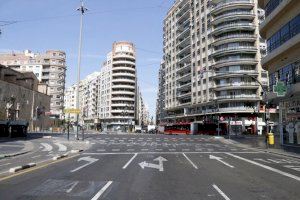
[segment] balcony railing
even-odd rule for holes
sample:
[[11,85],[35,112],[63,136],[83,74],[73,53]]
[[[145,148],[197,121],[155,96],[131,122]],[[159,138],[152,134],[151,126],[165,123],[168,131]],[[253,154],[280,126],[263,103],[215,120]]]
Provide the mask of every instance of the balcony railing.
[[211,12],[214,12],[219,9],[225,6],[226,6],[238,3],[252,3],[253,5],[254,1],[252,0],[224,0],[215,5],[215,8],[214,6]]

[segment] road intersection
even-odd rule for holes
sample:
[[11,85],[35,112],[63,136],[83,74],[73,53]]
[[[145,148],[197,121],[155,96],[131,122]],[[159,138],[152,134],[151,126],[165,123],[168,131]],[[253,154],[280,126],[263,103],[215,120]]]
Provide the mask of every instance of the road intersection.
[[299,199],[300,193],[299,189],[300,183],[300,160],[239,147],[224,140],[206,136],[178,136],[156,135],[90,135],[87,138],[92,147],[75,156],[20,175],[0,181],[0,194],[6,199],[132,199],[182,199],[223,199],[227,200],[240,199]]

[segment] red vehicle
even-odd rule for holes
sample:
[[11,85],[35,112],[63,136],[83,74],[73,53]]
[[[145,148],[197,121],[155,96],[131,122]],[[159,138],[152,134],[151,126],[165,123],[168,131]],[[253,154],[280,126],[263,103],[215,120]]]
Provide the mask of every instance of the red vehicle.
[[164,134],[171,134],[169,135],[176,134],[187,134],[185,135],[191,134],[191,123],[179,123],[175,124],[170,124],[165,126],[164,129]]

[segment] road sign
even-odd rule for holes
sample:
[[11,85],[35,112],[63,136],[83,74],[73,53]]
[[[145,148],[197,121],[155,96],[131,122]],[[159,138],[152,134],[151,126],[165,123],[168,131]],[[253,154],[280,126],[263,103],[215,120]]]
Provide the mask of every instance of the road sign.
[[80,109],[77,109],[71,108],[69,109],[64,109],[64,112],[67,113],[72,113],[79,114],[80,113]]
[[276,94],[277,96],[281,97],[285,96],[286,92],[287,92],[287,88],[283,82],[282,81],[278,81],[276,85],[273,85],[273,90]]

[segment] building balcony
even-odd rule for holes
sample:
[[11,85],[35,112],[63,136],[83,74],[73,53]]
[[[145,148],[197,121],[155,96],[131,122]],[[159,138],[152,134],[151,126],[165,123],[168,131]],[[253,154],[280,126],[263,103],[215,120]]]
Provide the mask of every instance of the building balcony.
[[256,47],[252,46],[237,46],[235,47],[227,47],[218,49],[213,51],[212,56],[223,56],[227,54],[242,53],[251,53],[256,54],[258,50]]
[[242,94],[238,95],[227,95],[217,96],[212,99],[217,100],[219,101],[217,102],[223,101],[221,102],[226,101],[226,102],[229,101],[257,101],[261,99],[261,97],[255,94],[250,95],[246,94]]
[[217,35],[231,31],[238,31],[245,30],[254,31],[256,27],[255,24],[251,23],[229,23],[231,24],[226,24],[215,27],[212,32],[213,35]]
[[112,64],[115,65],[122,65],[126,64],[135,66],[135,61],[123,60],[119,60],[117,61],[113,61]]
[[179,67],[176,69],[176,73],[183,73],[187,72],[191,70],[191,64],[186,64],[181,67]]
[[228,58],[230,59],[226,59],[215,61],[212,63],[212,67],[215,68],[219,68],[227,66],[240,65],[255,65],[259,62],[254,58]]
[[191,97],[191,92],[183,92],[185,93],[181,93],[177,94],[176,98],[178,99],[182,99],[180,100],[185,99],[190,99]]
[[211,13],[215,15],[216,15],[221,12],[227,11],[229,10],[242,8],[245,9],[250,9],[254,7],[254,5],[255,5],[253,0],[222,0],[224,1],[220,1],[216,6],[212,8]]
[[190,36],[190,29],[189,25],[185,27],[183,27],[178,33],[177,31],[176,38],[178,40],[184,39],[189,36]]
[[123,53],[120,53],[113,55],[113,58],[116,59],[122,59],[123,58],[128,59],[128,58],[132,60],[133,61],[135,61],[135,57],[132,55]]
[[112,81],[114,83],[135,83],[136,81],[131,79],[123,78],[113,78]]
[[180,50],[178,50],[177,55],[178,56],[182,55],[183,54],[184,55],[188,53],[190,53],[191,49],[191,47],[189,43],[187,46]]
[[186,82],[190,80],[191,80],[191,72],[181,75],[177,75],[177,79],[175,80],[182,82]]
[[255,34],[228,34],[228,35],[221,37],[216,37],[218,38],[214,39],[213,44],[214,46],[218,46],[223,44],[235,42],[242,42],[240,41],[247,42],[255,42],[257,39],[257,35]]
[[177,91],[179,91],[190,90],[191,88],[191,82],[189,82],[184,84],[178,85],[177,86]]
[[251,83],[247,82],[242,82],[238,83],[233,83],[219,84],[215,85],[212,89],[216,91],[228,90],[237,89],[258,89],[260,85],[258,83],[254,82]]
[[122,101],[135,101],[135,97],[112,97],[111,100]]
[[135,113],[135,110],[131,110],[117,109],[113,109],[112,108],[111,113],[120,113],[121,114],[125,112],[126,113]]
[[113,66],[112,69],[113,73],[115,71],[128,71],[135,72],[135,67],[127,66]]
[[232,21],[242,19],[252,20],[256,17],[255,16],[254,12],[250,11],[239,11],[237,12],[232,12],[220,15],[217,16],[213,18],[212,23],[213,24],[215,25],[220,23],[228,21]]
[[254,76],[258,76],[260,74],[255,70],[241,70],[237,71],[229,71],[221,72],[219,71],[214,73],[212,76],[213,79],[219,79],[235,77],[240,77],[244,76],[244,74],[250,75],[256,77]]
[[190,45],[191,42],[190,37],[189,35],[183,39],[180,39],[178,44],[177,45],[178,48],[181,47],[183,48],[189,45]]
[[135,86],[122,84],[120,85],[112,85],[112,89],[120,89],[118,88],[123,89],[135,89]]
[[114,72],[112,74],[113,77],[131,77],[135,78],[136,75],[131,73],[121,72],[118,73]]
[[115,94],[124,95],[122,94],[127,95],[135,95],[135,92],[134,91],[130,91],[120,90],[118,91],[112,91],[112,94]]
[[177,14],[177,23],[180,23],[184,21],[190,17],[190,12],[189,8],[188,10],[189,6],[187,2],[184,7],[182,9],[181,8]]
[[190,53],[185,56],[181,58],[178,58],[178,64],[181,64],[189,61],[190,56],[191,57]]

